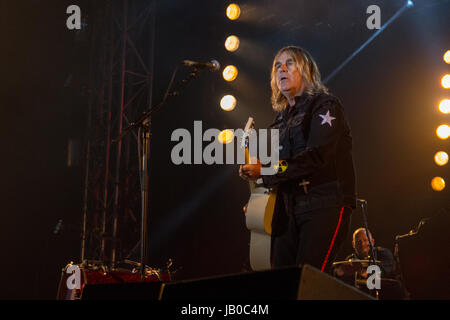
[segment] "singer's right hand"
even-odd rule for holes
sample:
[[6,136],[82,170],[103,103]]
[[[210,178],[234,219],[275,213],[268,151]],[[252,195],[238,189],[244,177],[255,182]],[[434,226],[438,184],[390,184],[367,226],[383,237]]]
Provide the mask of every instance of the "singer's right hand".
[[256,164],[245,164],[240,166],[239,171],[239,176],[245,180],[256,180],[260,178],[261,176],[261,169],[262,165],[260,161],[258,159],[254,158],[251,160]]
[[244,166],[240,165],[239,170],[239,176],[244,180],[249,181],[249,177],[245,174],[244,173],[242,167]]

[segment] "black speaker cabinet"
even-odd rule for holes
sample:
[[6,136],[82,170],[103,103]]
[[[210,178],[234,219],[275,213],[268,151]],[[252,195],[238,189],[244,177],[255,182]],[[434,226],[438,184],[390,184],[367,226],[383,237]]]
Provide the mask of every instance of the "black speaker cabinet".
[[260,299],[275,300],[372,300],[372,297],[345,283],[309,265],[305,265],[302,267],[282,268],[271,270],[230,275],[194,280],[162,283],[159,300],[195,300],[246,299],[256,300]]

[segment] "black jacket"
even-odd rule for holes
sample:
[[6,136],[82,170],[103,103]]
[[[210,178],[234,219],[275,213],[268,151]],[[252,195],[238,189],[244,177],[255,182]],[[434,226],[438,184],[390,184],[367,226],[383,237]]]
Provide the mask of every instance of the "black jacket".
[[[284,208],[277,204],[276,210],[285,209],[289,212],[293,210],[305,212],[332,206],[345,206],[356,208],[355,177],[352,153],[352,138],[349,125],[344,115],[343,108],[339,100],[332,95],[323,93],[311,95],[305,93],[295,99],[296,104],[278,113],[276,118],[270,128],[279,129],[280,143],[279,161],[286,160],[281,164],[287,164],[285,171],[272,175],[262,176],[265,187],[271,187],[278,186],[278,199],[282,199],[284,203]],[[303,179],[309,182],[306,193],[300,183]]]

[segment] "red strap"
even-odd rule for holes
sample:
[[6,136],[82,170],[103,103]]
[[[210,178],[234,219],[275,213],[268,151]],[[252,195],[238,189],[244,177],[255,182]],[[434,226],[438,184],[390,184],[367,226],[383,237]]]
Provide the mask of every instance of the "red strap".
[[334,234],[329,248],[324,261],[322,265],[321,272],[323,272],[327,263],[327,261],[328,259],[334,244],[341,222],[343,213],[343,211],[345,207],[343,206],[341,209],[339,218],[337,226]]

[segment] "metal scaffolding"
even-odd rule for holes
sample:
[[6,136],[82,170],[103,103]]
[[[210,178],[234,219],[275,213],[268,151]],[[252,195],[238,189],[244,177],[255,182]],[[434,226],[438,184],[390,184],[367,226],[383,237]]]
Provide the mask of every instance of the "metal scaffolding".
[[84,194],[82,218],[81,261],[90,260],[102,261],[106,265],[114,267],[120,259],[131,257],[140,243],[139,239],[141,202],[140,191],[138,140],[136,132],[128,135],[122,140],[115,141],[125,127],[133,120],[151,107],[152,99],[156,1],[134,0],[111,0],[100,4],[92,4],[89,22],[91,46],[90,61],[88,119],[88,127],[85,142]]

